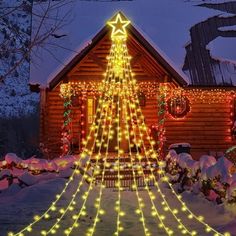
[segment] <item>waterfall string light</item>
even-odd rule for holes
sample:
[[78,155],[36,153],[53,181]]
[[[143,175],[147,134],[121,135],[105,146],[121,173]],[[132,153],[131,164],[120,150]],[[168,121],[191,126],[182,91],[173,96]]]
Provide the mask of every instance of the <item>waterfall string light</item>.
[[[141,139],[142,144],[144,151],[145,156],[147,159],[147,163],[149,167],[151,173],[150,178],[152,178],[155,182],[155,186],[157,186],[158,191],[156,192],[160,194],[163,201],[161,204],[163,207],[164,212],[166,211],[170,211],[173,216],[178,223],[178,228],[182,234],[196,235],[196,231],[192,231],[191,233],[176,215],[177,214],[177,210],[176,209],[172,210],[169,205],[165,198],[164,194],[162,193],[153,171],[152,167],[150,165],[151,161],[149,159],[149,154],[147,150],[146,149],[143,139]],[[155,197],[151,191],[149,189],[147,182],[148,182],[146,176],[145,176],[141,161],[138,159],[143,178],[144,178],[145,185],[145,189],[146,189],[152,202],[152,215],[156,215],[159,219],[160,223],[159,227],[164,229],[168,236],[169,235],[173,235],[174,231],[173,230],[168,228],[163,222],[164,218],[165,220],[165,216],[160,216],[160,215],[157,210],[153,201],[154,198],[155,200]],[[140,136],[142,136],[141,134],[142,130],[139,123],[138,124],[138,129]],[[130,112],[131,115],[137,116],[137,114],[135,111],[134,113]],[[134,124],[132,124],[133,128]]]
[[[103,136],[106,135],[107,137],[107,144],[105,158],[102,173],[102,180],[100,184],[101,184],[99,192],[99,197],[95,205],[95,208],[97,208],[97,213],[94,222],[93,227],[88,229],[87,235],[93,235],[95,230],[96,225],[99,220],[98,216],[105,213],[104,211],[100,209],[100,204],[102,196],[102,191],[104,187],[103,185],[105,169],[107,160],[108,152],[108,146],[110,138],[111,138],[110,133],[111,126],[112,120],[112,114],[113,108],[109,109],[113,104],[113,99],[114,95],[113,94],[115,89],[114,85],[111,85],[110,90],[107,94],[111,96],[111,98],[108,97],[108,101],[107,102],[104,98],[103,102],[103,106],[106,110],[106,115],[104,119],[104,122],[102,126],[102,135],[100,144],[99,142],[96,143],[99,148],[98,153],[96,156],[96,162],[95,167],[98,166],[98,162],[101,158],[101,149],[104,142],[103,140]],[[74,218],[74,222],[72,226],[67,230],[67,234],[65,235],[69,236],[72,232],[74,228],[78,228],[78,221],[82,213],[85,208],[85,205],[87,201],[89,194],[92,189],[92,185],[90,185],[91,187],[87,193],[85,197],[85,200],[82,207],[80,212]],[[109,126],[109,130],[107,134],[105,130],[107,121],[107,120],[110,122]],[[95,136],[94,142],[98,141],[98,139],[95,139],[99,136]],[[93,151],[94,147],[92,147]],[[110,112],[110,113],[107,112],[111,111]],[[109,75],[108,78],[109,80]]]
[[[160,179],[165,182],[166,182],[171,189],[172,192],[176,198],[181,204],[182,206],[181,210],[184,212],[188,212],[189,213],[188,218],[197,220],[197,221],[205,226],[205,229],[206,233],[210,233],[214,235],[212,236],[228,236],[231,234],[227,232],[223,234],[217,231],[204,222],[204,217],[202,216],[197,216],[187,207],[185,202],[181,200],[182,197],[176,193],[172,185],[169,181],[168,178],[162,170],[160,170],[159,174],[163,174],[163,178]],[[136,93],[134,93],[136,103],[139,107],[139,104],[137,94],[137,87],[136,89]],[[152,142],[150,142],[152,151],[154,151],[154,146]],[[143,117],[144,116],[141,116],[142,120],[142,124],[145,125],[145,123]],[[160,166],[162,166],[162,162],[161,162],[156,158],[159,163]],[[194,230],[192,233],[192,235],[196,235],[197,234]],[[147,131],[146,134],[147,135],[148,135]],[[158,183],[155,184],[158,185]],[[139,108],[140,110],[140,107]]]
[[[76,205],[75,199],[79,192],[80,192],[80,188],[82,185],[84,178],[84,174],[76,191],[72,196],[72,198],[69,204],[66,209],[61,210],[61,216],[58,218],[57,219],[56,223],[47,231],[42,231],[42,235],[47,235],[50,233],[56,233],[56,229],[60,227],[60,225],[59,224],[68,211],[73,211],[74,209],[74,205]],[[78,218],[83,214],[84,210],[85,209],[83,209],[86,203],[90,191],[92,190],[93,182],[95,179],[96,173],[96,169],[95,169],[90,179],[90,182],[88,190],[83,194],[82,198],[84,198],[84,201],[80,211],[78,215]],[[99,122],[96,134],[97,134],[102,121],[102,117],[105,116],[104,121],[105,122],[106,122],[107,114],[108,113],[107,104],[103,103],[101,114],[100,119],[99,117],[100,122]],[[65,234],[68,235],[71,233],[72,229],[73,228],[69,228],[65,230]],[[100,151],[98,155],[97,155],[95,167],[98,166],[98,162],[101,154],[100,155]],[[92,150],[93,150],[95,145],[95,138],[91,149]],[[75,215],[74,214],[73,219],[76,218],[77,220],[77,216]],[[102,113],[104,112],[103,110],[105,109],[105,114]]]
[[[154,201],[156,197],[148,184],[149,180],[154,181],[157,192],[157,196],[161,196],[163,212],[171,212],[175,220],[177,229],[182,234],[188,234],[192,236],[199,235],[198,231],[190,231],[178,215],[178,209],[172,209],[160,187],[156,178],[158,173],[162,181],[167,183],[176,199],[181,203],[181,211],[187,214],[188,219],[193,219],[204,225],[206,233],[216,236],[227,236],[231,234],[227,233],[220,233],[205,223],[203,217],[195,215],[176,192],[162,169],[164,162],[160,160],[163,146],[164,136],[164,125],[160,126],[164,123],[165,111],[165,89],[160,88],[159,100],[160,128],[162,130],[158,142],[159,147],[156,152],[156,143],[149,135],[138,99],[139,86],[133,76],[130,64],[130,57],[128,53],[126,42],[127,38],[126,28],[130,22],[122,18],[122,14],[118,13],[114,20],[107,22],[112,28],[112,44],[110,53],[108,57],[108,63],[105,80],[103,81],[101,90],[98,89],[101,96],[87,139],[83,141],[84,147],[80,156],[82,161],[76,162],[75,169],[66,184],[61,193],[57,195],[56,199],[47,210],[40,216],[36,216],[34,221],[29,225],[16,234],[12,233],[7,234],[10,236],[23,236],[28,233],[32,233],[34,224],[44,219],[52,218],[51,212],[58,212],[61,214],[47,231],[44,226],[40,234],[45,235],[53,234],[60,235],[61,223],[62,219],[70,215],[69,212],[73,213],[71,225],[67,225],[64,234],[70,236],[80,226],[79,221],[80,217],[87,214],[87,204],[89,196],[91,196],[94,185],[98,180],[97,176],[101,174],[100,186],[98,189],[98,196],[95,201],[95,217],[92,226],[87,229],[86,236],[93,236],[100,218],[105,212],[101,204],[104,186],[106,167],[111,166],[107,162],[110,148],[115,144],[116,159],[114,168],[117,173],[116,188],[118,189],[117,200],[115,204],[116,218],[116,227],[114,235],[119,236],[124,229],[121,218],[126,214],[122,209],[122,182],[123,176],[122,172],[121,159],[127,151],[130,158],[129,169],[132,174],[131,179],[132,187],[135,192],[137,200],[137,207],[136,212],[139,216],[144,232],[144,236],[150,236],[151,234],[144,211],[145,203],[139,191],[139,185],[137,180],[141,177],[144,181],[145,189],[151,203],[151,210],[150,214],[159,228],[163,230],[168,235],[174,235],[176,232],[172,228],[168,227],[165,221],[166,215],[162,214],[158,211]],[[57,209],[57,202],[62,198],[74,179],[75,175],[80,173],[81,164],[84,159],[86,160],[85,169],[75,191],[71,196],[69,203],[63,208]],[[64,98],[71,98],[74,92],[73,84],[61,85],[61,92]],[[82,202],[78,211],[74,207],[79,205],[76,198],[81,192],[81,188],[87,178],[89,181],[88,187],[84,193],[80,195]],[[142,164],[144,159],[147,168],[149,169],[146,175]],[[87,172],[91,165],[93,166],[91,177]],[[91,164],[93,156],[95,159],[95,165]],[[70,111],[65,117],[69,120],[70,116]],[[103,156],[102,151],[105,147],[105,155]],[[101,169],[99,163],[103,164]],[[84,87],[80,85],[80,90]]]
[[[66,191],[70,184],[74,179],[74,177],[78,174],[80,174],[80,169],[79,171],[81,161],[85,159],[86,158],[88,153],[86,148],[89,140],[91,139],[91,134],[98,128],[94,127],[96,116],[97,118],[98,113],[100,110],[100,106],[102,106],[102,98],[100,98],[99,102],[99,106],[97,110],[94,118],[93,125],[91,125],[86,141],[84,141],[84,149],[80,156],[81,160],[75,162],[75,169],[72,174],[68,181],[66,183],[64,188],[63,189],[60,194],[57,194],[55,199],[45,212],[41,215],[35,215],[34,217],[34,221],[32,222],[27,226],[18,232],[16,233],[10,232],[9,231],[8,236],[24,236],[24,233],[31,232],[33,231],[33,226],[40,221],[46,219],[50,218],[50,217],[49,213],[57,210],[56,205],[57,203],[62,197],[66,192]],[[104,95],[109,89],[109,84],[104,81],[103,80],[102,85],[102,86],[104,90]],[[85,164],[85,175],[90,165],[91,156],[89,156],[89,157]],[[87,178],[86,174],[84,177]],[[42,232],[45,233],[45,231]]]
[[[155,185],[158,186],[158,192],[161,196],[163,200],[163,203],[162,203],[164,211],[170,210],[169,211],[171,212],[175,219],[179,224],[178,229],[180,229],[181,233],[184,234],[188,233],[188,234],[192,235],[196,235],[196,231],[191,232],[183,225],[180,219],[176,217],[176,210],[174,211],[170,208],[169,204],[166,201],[160,189],[155,177],[151,166],[150,165],[151,161],[150,163],[149,157],[148,159],[149,154],[146,149],[143,139],[141,137],[141,141],[144,151],[144,153],[148,161],[147,162],[151,172],[151,176],[154,181],[155,181]],[[149,190],[149,188],[147,182],[148,182],[144,172],[140,158],[138,158],[143,178],[144,178],[145,185],[146,187],[145,188],[147,191],[152,203],[152,215],[157,215],[158,218],[161,223],[160,225],[161,229],[163,227],[165,231],[168,235],[173,235],[174,231],[173,230],[168,228],[163,222],[165,218],[165,216],[160,216],[160,215],[157,210],[153,201],[155,197]],[[137,117],[137,113],[135,109],[132,113],[131,110],[130,106],[132,106],[132,103],[129,103],[128,108],[129,106],[131,116],[131,120],[133,120],[132,115],[136,116],[137,123],[139,136],[142,137],[141,133],[145,130],[140,127],[139,120]],[[133,130],[137,130],[134,127],[134,123],[132,122],[132,123]],[[127,100],[132,102],[132,98],[131,98]],[[137,100],[133,102],[135,102],[138,104]],[[134,132],[135,137],[136,136],[136,132]],[[131,165],[133,166],[132,162]],[[138,148],[137,151],[138,153]]]
[[[118,195],[118,199],[116,202],[115,210],[117,211],[116,230],[116,231],[114,234],[115,236],[119,236],[119,231],[120,233],[123,229],[123,226],[122,228],[120,218],[121,204],[121,184],[120,165],[120,156],[122,153],[122,149],[120,149],[120,143],[121,139],[120,134],[120,124],[119,126],[120,118],[120,90],[121,84],[120,86],[121,81],[120,80],[121,73],[120,71],[116,71],[118,78],[118,83],[117,108],[117,118],[116,116],[117,122],[117,147],[116,145],[118,155],[117,156],[117,160],[118,174],[117,179]],[[119,48],[123,46],[120,45],[120,40],[116,43],[120,46],[115,50],[122,50]],[[120,68],[117,69],[120,70]]]
[[[94,136],[93,143],[92,147],[90,148],[90,152],[92,156],[95,146],[99,148],[98,154],[96,156],[95,170],[94,170],[92,178],[88,189],[84,195],[82,197],[84,200],[81,208],[78,214],[73,216],[74,224],[73,222],[72,226],[65,230],[65,234],[68,236],[71,234],[74,229],[79,227],[78,221],[81,215],[83,216],[86,212],[86,208],[85,206],[88,199],[90,193],[93,188],[92,184],[95,178],[95,174],[99,174],[100,173],[96,173],[96,168],[98,168],[99,167],[98,162],[101,158],[101,150],[103,142],[103,135],[107,132],[104,132],[106,125],[107,120],[112,120],[108,113],[109,111],[110,99],[107,100],[107,94],[109,95],[113,94],[113,92],[115,89],[114,84],[112,87],[109,82],[109,79],[110,75],[108,72],[108,76],[104,83],[108,86],[109,86],[109,91],[105,92],[104,93],[103,99],[101,100],[102,108],[101,115],[104,111],[105,112],[104,119],[103,118],[104,123],[103,123],[102,127],[100,127],[102,116],[98,120],[99,125],[96,126],[97,132]],[[100,143],[98,137],[99,128],[102,128],[102,135]],[[94,233],[93,232],[93,228],[91,231],[91,228],[88,232],[88,234]],[[105,170],[105,164],[102,171],[103,175]],[[101,111],[97,109],[98,114]],[[100,194],[102,194],[102,192],[100,188]],[[101,188],[102,188],[103,183],[101,183]],[[97,216],[96,221],[99,220]],[[108,70],[109,72],[109,68],[108,66]],[[106,109],[105,110],[105,111],[102,110]]]
[[[98,142],[99,147],[99,151],[97,155],[96,154],[96,159],[95,168],[92,175],[92,179],[90,182],[88,190],[82,195],[83,202],[82,206],[77,214],[73,216],[74,224],[73,222],[72,226],[65,230],[65,234],[68,236],[71,235],[72,232],[74,228],[77,228],[78,230],[79,226],[78,221],[80,217],[86,214],[86,205],[89,195],[93,188],[93,183],[95,179],[96,181],[96,175],[100,173],[100,170],[98,170],[99,164],[98,166],[99,159],[100,161],[101,155],[100,150],[103,143],[104,142],[100,142],[99,144]],[[103,107],[105,107],[106,111],[104,122],[105,123],[107,119],[107,115],[108,109],[106,108],[107,106],[107,104],[103,104]],[[94,150],[95,146],[96,140],[97,135],[95,135],[94,141],[91,150]],[[102,137],[103,139],[104,126],[103,124],[102,127]],[[104,165],[102,172],[104,172],[105,167]],[[100,126],[102,118],[101,120],[100,118],[100,122],[98,126]],[[102,187],[102,182],[101,184],[101,189]]]
[[88,231],[87,236],[93,236],[94,232],[95,234],[95,230],[98,220],[99,222],[99,214],[101,215],[105,214],[105,211],[101,208],[102,192],[104,187],[105,189],[104,181],[106,168],[107,166],[107,160],[109,152],[108,147],[109,147],[110,135],[111,128],[113,123],[112,121],[113,121],[111,117],[108,117],[109,121],[107,137],[107,142],[105,146],[104,144],[105,150],[106,148],[105,156],[103,164],[104,168],[103,169],[101,182],[100,184],[99,197],[95,207],[97,208],[97,212],[95,217],[93,225]]
[[[149,190],[148,182],[146,180],[145,173],[144,175],[143,168],[142,170],[142,177],[144,180],[145,184],[145,188],[147,191],[152,205],[152,209],[151,216],[153,217],[157,216],[157,217],[160,222],[160,224],[158,225],[161,229],[163,227],[167,235],[172,235],[173,230],[169,229],[166,226],[163,222],[164,218],[158,211],[155,205],[153,200],[155,199],[154,195],[151,194]],[[127,103],[126,104],[127,105],[123,108],[126,110],[126,113],[128,113],[127,110],[129,106],[129,112],[130,110],[131,117],[127,116],[126,123],[128,137],[129,143],[129,153],[131,160],[131,165],[134,181],[134,187],[133,187],[135,190],[138,198],[139,200],[139,197],[137,193],[137,189],[138,189],[135,179],[136,179],[136,175],[133,167],[134,165],[133,159],[134,159],[131,151],[130,138],[129,133],[129,129],[128,131],[129,126],[127,122],[131,120],[132,121],[133,120],[130,104],[128,106]],[[137,209],[138,213],[142,213],[142,215],[141,222],[142,220],[145,235],[150,235],[149,231],[146,227],[144,219],[144,215],[140,209]],[[142,167],[141,160],[141,156],[139,152],[138,148],[136,148],[137,156],[138,161],[139,159],[139,165]],[[133,130],[134,136],[134,142],[136,139],[136,135],[135,131],[136,129],[134,123],[132,122],[131,126]],[[140,203],[141,207],[142,205],[144,203]],[[127,102],[127,99],[124,101]]]

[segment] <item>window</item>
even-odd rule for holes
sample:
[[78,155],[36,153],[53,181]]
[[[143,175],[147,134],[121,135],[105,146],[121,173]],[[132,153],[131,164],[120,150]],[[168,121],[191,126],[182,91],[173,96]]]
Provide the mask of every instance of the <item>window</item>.
[[92,98],[88,98],[87,103],[87,114],[88,124],[92,124],[93,120],[94,112],[94,99]]

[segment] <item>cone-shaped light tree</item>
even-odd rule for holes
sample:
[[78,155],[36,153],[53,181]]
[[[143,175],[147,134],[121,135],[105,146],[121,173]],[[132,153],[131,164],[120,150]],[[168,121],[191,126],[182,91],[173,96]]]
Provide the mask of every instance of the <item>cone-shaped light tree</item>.
[[[139,105],[138,94],[138,86],[136,81],[133,76],[130,64],[131,57],[129,56],[126,43],[127,37],[126,27],[131,23],[118,13],[113,20],[109,21],[108,24],[112,29],[111,40],[112,38],[112,44],[109,56],[106,74],[100,88],[100,96],[97,109],[89,133],[83,143],[84,147],[74,171],[61,193],[56,196],[56,198],[49,207],[42,215],[34,217],[34,221],[17,233],[10,232],[8,236],[23,236],[31,233],[35,233],[34,225],[50,218],[50,222],[42,225],[40,235],[77,235],[77,231],[80,230],[80,218],[87,215],[88,196],[93,195],[94,183],[100,175],[100,184],[97,188],[98,194],[94,202],[95,213],[93,222],[86,231],[86,236],[93,236],[103,214],[105,214],[104,206],[102,206],[102,198],[105,186],[106,170],[112,167],[116,173],[117,199],[115,203],[115,218],[116,224],[113,235],[118,236],[124,230],[123,221],[122,219],[126,213],[122,206],[122,180],[124,177],[124,166],[120,164],[122,159],[127,158],[128,162],[127,166],[132,178],[130,182],[133,190],[137,198],[137,205],[135,211],[139,218],[143,229],[143,235],[148,236],[152,234],[145,216],[148,212],[144,212],[145,203],[138,189],[137,179],[141,177],[144,182],[146,192],[148,196],[151,207],[149,218],[153,218],[157,223],[157,227],[167,235],[201,235],[196,231],[189,228],[178,214],[181,210],[184,216],[189,220],[193,220],[204,226],[206,235],[223,236],[229,236],[229,233],[222,234],[218,232],[205,223],[203,217],[195,215],[186,205],[179,195],[175,193],[174,189],[162,170],[163,162],[159,160],[159,149],[154,148],[156,143],[152,139],[145,124],[143,115]],[[158,180],[165,181],[168,185],[174,198],[179,202],[179,206],[171,207],[159,184]],[[76,186],[75,190],[71,195],[68,203],[61,207],[58,203],[67,191],[69,185]],[[167,216],[172,218],[175,223],[170,225],[165,220]],[[111,152],[113,153],[114,163],[111,164],[108,160]],[[62,224],[62,220],[66,217],[71,219],[66,225]],[[151,179],[155,183],[151,190],[148,184]],[[83,175],[76,184],[76,174]],[[81,172],[81,160],[85,160],[83,164],[84,168]],[[82,184],[87,187],[85,191],[82,190]],[[92,174],[88,174],[88,169],[92,169]],[[156,207],[158,205],[162,206],[162,211]],[[148,174],[143,164],[144,162],[148,170]],[[160,174],[159,179],[157,180],[157,174]],[[90,161],[95,159],[95,163]],[[154,200],[158,197],[158,201]]]

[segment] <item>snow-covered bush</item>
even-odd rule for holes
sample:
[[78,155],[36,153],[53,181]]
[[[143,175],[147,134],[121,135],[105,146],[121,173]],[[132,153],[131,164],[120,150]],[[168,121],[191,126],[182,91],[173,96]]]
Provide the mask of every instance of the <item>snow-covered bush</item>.
[[68,178],[70,177],[75,166],[76,157],[72,156],[66,156],[61,158],[57,158],[49,161],[44,159],[35,158],[35,156],[25,160],[19,158],[16,154],[12,153],[5,154],[4,161],[0,161],[0,194],[2,189],[4,189],[13,185],[17,185],[22,188],[24,187],[33,185],[41,181],[56,177],[61,178]]
[[174,150],[170,150],[166,157],[166,162],[167,164],[165,169],[173,183],[179,183],[179,192],[187,190],[197,193],[201,192],[205,195],[208,200],[217,202],[218,203],[226,202],[231,203],[236,203],[236,173],[232,173],[233,167],[233,163],[223,156],[216,160],[216,158],[208,155],[204,155],[200,157],[199,162],[192,159],[191,155],[185,153],[177,154]]

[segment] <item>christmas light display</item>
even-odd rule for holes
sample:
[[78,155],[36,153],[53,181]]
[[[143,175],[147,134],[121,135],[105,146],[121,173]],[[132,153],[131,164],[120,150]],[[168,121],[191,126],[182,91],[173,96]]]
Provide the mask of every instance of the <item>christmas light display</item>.
[[[83,149],[77,162],[75,170],[67,182],[61,193],[57,195],[55,200],[42,215],[34,217],[34,221],[17,233],[10,232],[7,236],[23,236],[29,234],[36,234],[34,225],[48,219],[55,219],[42,226],[40,234],[45,236],[53,234],[58,235],[78,235],[77,232],[80,228],[79,218],[87,214],[88,197],[93,194],[96,195],[93,191],[98,175],[101,175],[98,188],[98,194],[94,201],[95,215],[92,225],[84,232],[88,236],[93,236],[101,216],[106,213],[102,205],[103,191],[105,187],[105,181],[106,169],[110,169],[111,165],[108,161],[109,155],[109,150],[113,145],[116,154],[114,158],[114,169],[117,174],[116,178],[117,198],[116,202],[114,206],[116,227],[114,231],[114,236],[119,236],[121,232],[126,230],[121,220],[126,213],[122,206],[122,196],[124,188],[121,182],[124,177],[122,173],[124,170],[120,160],[125,158],[129,160],[128,168],[132,174],[132,178],[130,179],[131,187],[135,192],[137,199],[136,213],[139,217],[143,230],[144,236],[151,236],[152,233],[148,224],[144,210],[147,204],[141,196],[137,180],[139,178],[143,178],[145,185],[145,189],[151,204],[151,210],[149,216],[153,218],[156,223],[156,227],[162,229],[166,235],[200,235],[197,231],[192,229],[192,226],[186,225],[178,214],[181,210],[187,219],[193,220],[205,227],[206,235],[221,236],[229,236],[229,233],[221,233],[210,227],[204,220],[202,216],[197,216],[189,209],[181,198],[174,190],[163,170],[165,164],[161,156],[163,145],[165,132],[164,127],[166,107],[166,100],[168,96],[168,89],[165,84],[159,85],[155,84],[159,90],[158,95],[158,140],[153,140],[145,123],[139,101],[138,95],[140,88],[133,76],[126,41],[128,36],[126,30],[130,22],[122,17],[119,12],[114,19],[107,24],[112,27],[112,32],[111,36],[112,42],[105,78],[101,83],[99,89],[94,85],[93,91],[100,96],[97,109],[87,137],[83,141]],[[65,125],[70,124],[71,96],[76,94],[82,88],[92,86],[92,84],[85,85],[81,84],[74,86],[70,83],[61,85],[61,94],[65,101]],[[159,181],[166,182],[172,192],[173,197],[179,201],[179,207],[172,208],[169,203],[159,184]],[[72,185],[77,186],[66,206],[60,207],[58,203],[67,191],[68,186]],[[166,213],[171,213],[176,224],[175,227],[168,225]],[[72,214],[72,220],[63,228],[62,220],[70,214]],[[154,181],[154,186],[150,189],[149,183],[150,179]],[[161,204],[162,208],[162,212],[158,211],[157,204]],[[84,169],[81,172],[82,161],[85,161]],[[80,180],[76,183],[77,175],[81,176]],[[150,89],[149,93],[153,94],[155,89]],[[82,186],[87,189],[82,192]],[[92,174],[87,173],[91,168]],[[91,161],[95,158],[95,162]],[[158,201],[154,201],[157,197]],[[48,223],[52,223],[50,227]]]
[[66,97],[65,96],[64,107],[64,111],[63,118],[64,116],[64,121],[62,129],[62,139],[61,137],[62,145],[61,147],[62,151],[62,156],[67,155],[70,153],[71,147],[71,138],[72,134],[71,125],[72,127],[71,121],[72,123],[71,114],[71,100]]

